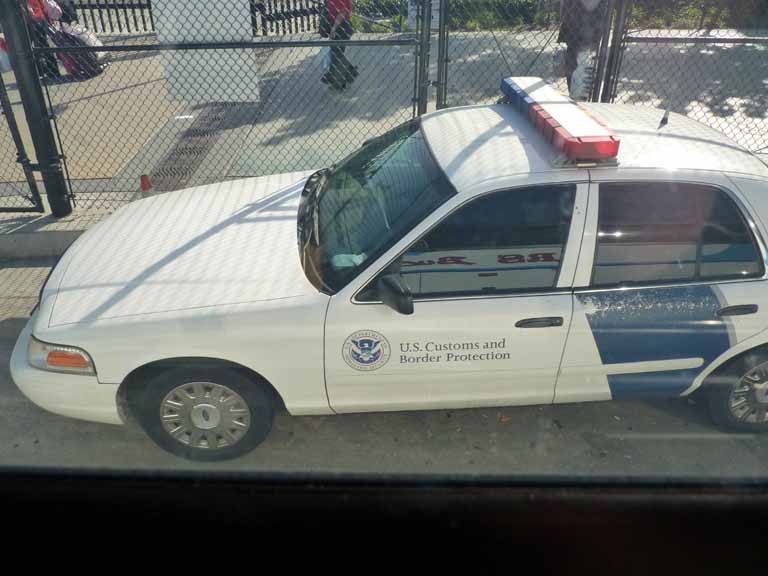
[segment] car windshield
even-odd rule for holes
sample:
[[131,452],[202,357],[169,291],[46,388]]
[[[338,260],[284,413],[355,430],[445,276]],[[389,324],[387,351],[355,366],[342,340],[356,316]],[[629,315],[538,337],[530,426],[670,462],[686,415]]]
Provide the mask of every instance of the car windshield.
[[[368,143],[331,170],[320,172],[308,182],[302,202],[299,236],[305,239],[302,248],[302,261],[307,275],[323,290],[334,294],[456,192],[434,159],[418,123],[413,120]],[[303,225],[308,217],[312,224]]]

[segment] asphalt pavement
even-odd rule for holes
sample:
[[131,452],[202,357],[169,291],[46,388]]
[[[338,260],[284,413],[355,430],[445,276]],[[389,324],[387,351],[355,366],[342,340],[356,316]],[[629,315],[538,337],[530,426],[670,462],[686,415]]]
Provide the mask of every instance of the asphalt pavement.
[[0,466],[87,470],[154,471],[189,471],[285,474],[439,475],[454,478],[483,477],[577,479],[604,477],[702,480],[765,479],[768,474],[768,436],[723,434],[711,424],[705,406],[690,400],[655,402],[612,402],[568,405],[350,415],[322,417],[294,417],[280,412],[270,438],[252,453],[235,461],[203,464],[178,459],[154,446],[141,430],[79,421],[47,413],[29,402],[12,383],[8,370],[11,349],[26,320],[51,263],[44,261],[0,262]]

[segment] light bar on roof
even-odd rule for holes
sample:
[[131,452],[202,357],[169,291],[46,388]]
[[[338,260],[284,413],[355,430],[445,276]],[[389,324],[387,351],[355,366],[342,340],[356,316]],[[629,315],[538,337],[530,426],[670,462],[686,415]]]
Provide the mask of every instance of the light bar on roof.
[[547,141],[564,154],[570,160],[603,160],[616,158],[619,150],[620,140],[575,102],[538,77],[512,77],[502,80],[501,88],[502,92],[513,106],[526,116]]

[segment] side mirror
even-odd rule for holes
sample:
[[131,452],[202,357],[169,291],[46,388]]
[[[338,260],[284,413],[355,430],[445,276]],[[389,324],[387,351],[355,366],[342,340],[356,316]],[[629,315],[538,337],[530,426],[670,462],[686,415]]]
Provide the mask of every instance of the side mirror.
[[403,282],[399,274],[389,274],[380,278],[377,283],[377,287],[378,295],[382,302],[400,314],[409,315],[413,314],[414,310],[413,300],[411,292]]

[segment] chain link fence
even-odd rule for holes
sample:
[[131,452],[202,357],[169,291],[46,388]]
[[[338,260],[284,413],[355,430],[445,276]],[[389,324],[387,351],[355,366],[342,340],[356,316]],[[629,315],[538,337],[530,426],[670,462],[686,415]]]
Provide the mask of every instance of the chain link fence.
[[[48,33],[32,33],[36,57],[70,183],[80,208],[111,208],[141,196],[142,176],[147,176],[156,192],[243,177],[312,169],[329,165],[362,144],[426,109],[425,73],[437,83],[437,107],[491,103],[499,98],[499,79],[512,75],[541,76],[568,92],[567,74],[574,71],[572,56],[587,46],[595,88],[609,64],[608,46],[618,7],[630,7],[629,30],[622,43],[609,94],[616,102],[654,106],[681,112],[721,130],[754,152],[768,147],[768,75],[766,7],[763,0],[669,0],[431,0],[431,36],[419,34],[418,21],[428,3],[423,0],[353,0],[353,35],[336,47],[323,36],[324,0],[223,0],[213,3],[166,0],[105,1],[67,0],[65,13],[100,30],[121,13],[121,28],[99,36],[105,47],[64,46]],[[25,180],[14,156],[10,138],[4,140],[7,149],[0,160],[5,201],[24,201],[15,183]],[[355,76],[339,88],[326,75],[331,60],[353,64]],[[599,99],[599,90],[586,87],[582,99]]]
[[702,1],[680,0],[634,0],[614,96],[614,102],[653,106],[685,114],[724,133],[738,143],[755,152],[768,150],[768,3],[761,0],[714,0]]
[[[440,57],[444,61],[445,97],[440,105],[450,106],[489,103],[498,100],[500,79],[509,76],[541,76],[567,93],[568,89],[566,64],[575,67],[575,62],[571,61],[579,47],[590,51],[593,58],[592,67],[596,67],[601,38],[605,30],[608,0],[588,0],[585,5],[578,0],[445,0],[437,6],[446,29],[441,43],[446,44]],[[591,75],[590,84],[586,87],[585,94],[591,93]]]
[[[292,25],[255,37],[250,3],[227,0],[193,10],[182,9],[187,3],[171,0],[152,2],[156,34],[148,35],[101,37],[105,48],[59,50],[55,48],[37,49],[39,69],[50,78],[44,84],[78,208],[110,208],[140,197],[142,176],[148,176],[154,193],[238,178],[317,169],[339,160],[366,141],[414,117],[419,42],[415,27],[408,28],[408,2],[392,1],[355,2],[350,36],[335,39],[346,43],[333,45],[298,14]],[[72,70],[92,66],[93,73],[73,74]]]

